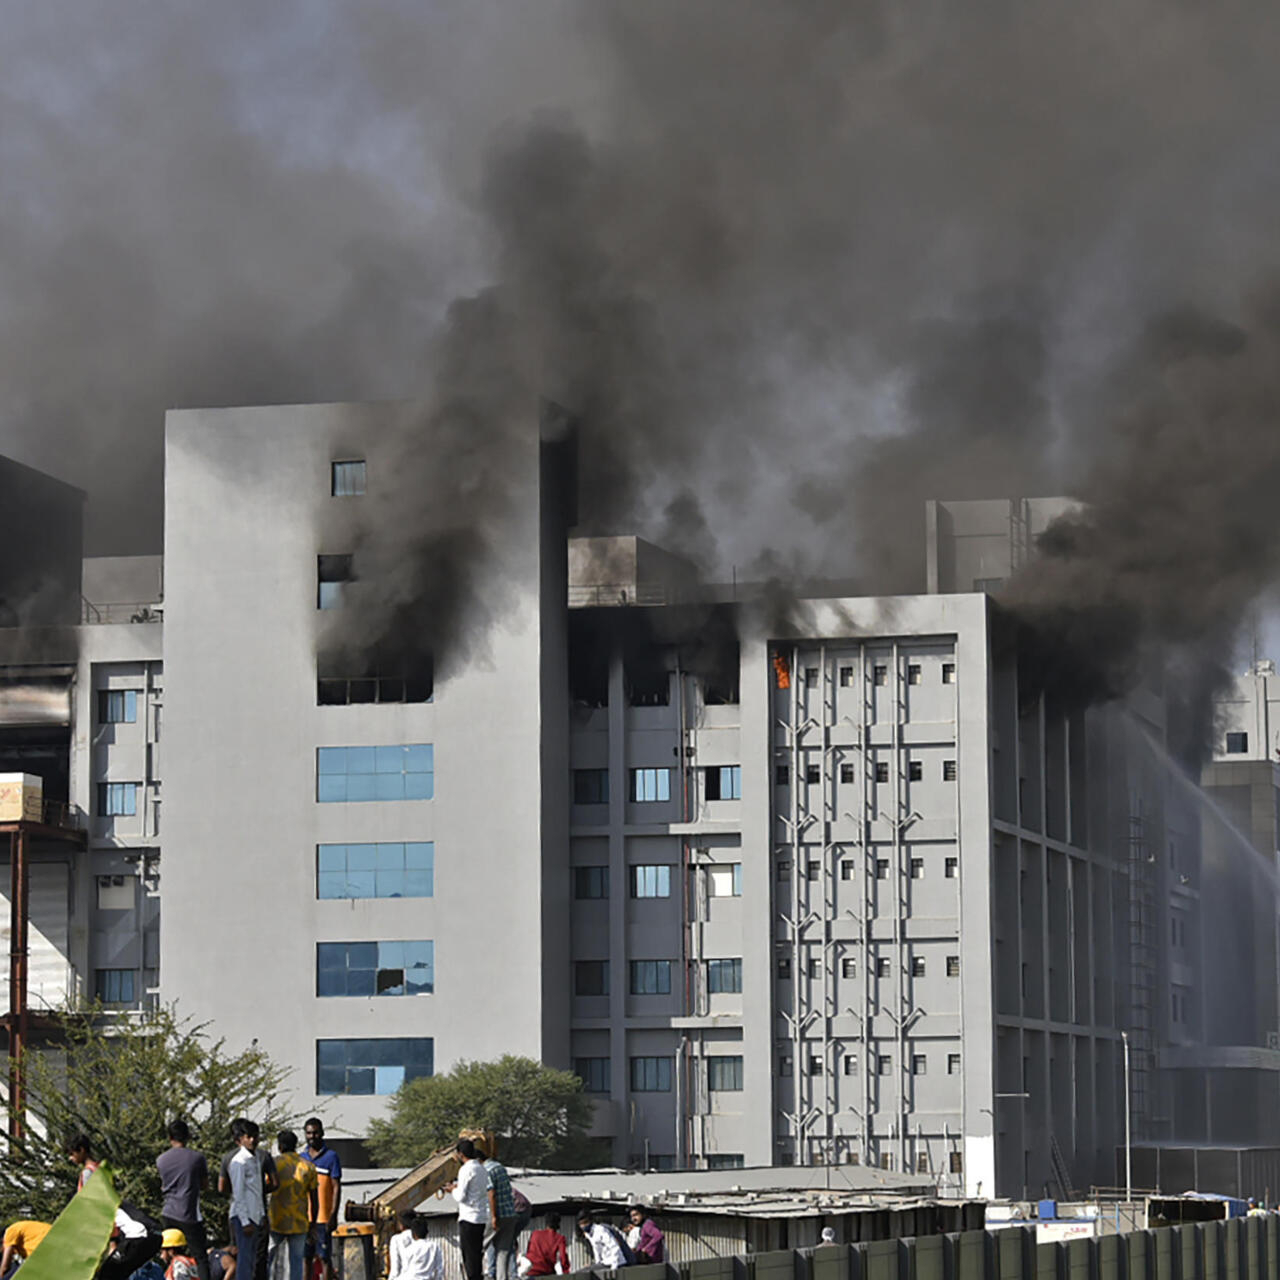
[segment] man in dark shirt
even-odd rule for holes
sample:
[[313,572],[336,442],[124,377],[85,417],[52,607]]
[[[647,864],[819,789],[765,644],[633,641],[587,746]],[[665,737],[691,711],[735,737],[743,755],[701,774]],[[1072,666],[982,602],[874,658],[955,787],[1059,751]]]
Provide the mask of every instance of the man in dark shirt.
[[160,1174],[163,1199],[162,1216],[165,1227],[181,1231],[187,1240],[189,1252],[196,1262],[201,1280],[210,1280],[207,1253],[208,1245],[199,1202],[200,1193],[208,1187],[208,1169],[204,1155],[189,1149],[190,1133],[188,1125],[183,1120],[175,1120],[168,1127],[169,1149],[156,1158],[156,1166]]

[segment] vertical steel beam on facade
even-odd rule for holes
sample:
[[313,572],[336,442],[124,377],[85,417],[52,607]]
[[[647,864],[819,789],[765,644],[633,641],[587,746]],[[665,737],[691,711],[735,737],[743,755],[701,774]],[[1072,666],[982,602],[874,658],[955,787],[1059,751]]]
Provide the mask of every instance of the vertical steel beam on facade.
[[908,1095],[910,1084],[906,1028],[909,1009],[909,960],[907,955],[904,923],[907,906],[906,898],[909,869],[905,864],[902,831],[907,809],[904,796],[903,771],[905,760],[903,725],[903,703],[905,682],[902,677],[900,645],[895,639],[892,649],[891,675],[892,687],[894,767],[891,774],[893,789],[891,822],[893,833],[893,936],[896,959],[897,988],[894,1015],[897,1031],[897,1091],[896,1124],[899,1142],[899,1170],[907,1171],[909,1146]]
[[10,951],[8,1037],[9,1041],[9,1133],[11,1138],[21,1138],[24,1128],[25,1097],[23,1060],[28,1038],[28,1018],[27,995],[28,961],[29,887],[26,832],[20,828],[10,834]]
[[873,1119],[876,1112],[873,1096],[873,1071],[878,1068],[873,1050],[878,1044],[871,1035],[871,1011],[874,997],[872,962],[872,923],[875,913],[875,884],[872,846],[869,837],[873,798],[875,794],[874,763],[870,749],[870,727],[874,718],[874,672],[866,643],[859,644],[857,677],[862,695],[862,720],[860,728],[862,755],[862,789],[859,832],[863,893],[862,966],[862,1006],[860,1023],[863,1039],[863,1157],[869,1164],[874,1140]]
[[797,1165],[807,1165],[807,1146],[804,1136],[804,1117],[808,1113],[802,1047],[802,969],[807,971],[801,938],[801,892],[800,791],[802,756],[800,747],[799,692],[802,683],[799,647],[793,647],[790,654],[791,668],[789,740],[790,752],[790,841],[792,885],[791,935],[793,996],[791,1033],[792,1043],[792,1070],[794,1101],[794,1160]]

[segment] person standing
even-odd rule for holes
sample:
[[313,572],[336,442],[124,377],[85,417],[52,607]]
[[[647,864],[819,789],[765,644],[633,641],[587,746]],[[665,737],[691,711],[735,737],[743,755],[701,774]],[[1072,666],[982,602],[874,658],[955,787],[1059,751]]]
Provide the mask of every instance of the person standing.
[[639,1263],[661,1263],[665,1261],[665,1239],[664,1234],[642,1206],[631,1206],[629,1211],[630,1229],[627,1235],[627,1242],[634,1252]]
[[[506,1169],[494,1155],[485,1154],[484,1168],[489,1180],[488,1199],[491,1229],[485,1240],[487,1273],[491,1280],[512,1280],[512,1259],[513,1245],[518,1229],[519,1217],[509,1176]],[[490,1265],[488,1253],[491,1248],[495,1257]]]
[[77,1191],[83,1188],[88,1179],[99,1168],[99,1161],[92,1158],[91,1139],[85,1133],[78,1133],[67,1143],[67,1155],[71,1162],[79,1166],[79,1172],[77,1180]]
[[546,1226],[531,1233],[529,1244],[526,1251],[530,1264],[529,1277],[537,1277],[568,1274],[571,1270],[566,1239],[560,1231],[560,1215],[552,1213],[545,1218]]
[[317,1171],[315,1165],[297,1154],[297,1134],[288,1129],[278,1132],[276,1167],[277,1188],[270,1198],[269,1211],[270,1237],[269,1269],[272,1280],[302,1280],[305,1248],[312,1217],[312,1203],[317,1193]]
[[159,1171],[163,1198],[162,1219],[164,1226],[182,1233],[189,1253],[194,1257],[200,1280],[210,1280],[207,1255],[208,1244],[200,1206],[200,1194],[208,1186],[208,1169],[204,1154],[189,1150],[190,1130],[186,1123],[178,1118],[168,1126],[169,1149],[156,1158],[156,1166]]
[[476,1147],[470,1139],[460,1139],[455,1148],[462,1161],[457,1180],[448,1187],[458,1206],[458,1222],[459,1244],[466,1280],[481,1280],[483,1251],[486,1228],[490,1223],[489,1178]]
[[316,1195],[312,1202],[311,1227],[305,1251],[305,1259],[318,1258],[323,1264],[325,1280],[333,1280],[332,1247],[332,1233],[336,1227],[340,1203],[342,1168],[339,1158],[325,1142],[323,1122],[314,1116],[306,1120],[303,1128],[307,1146],[302,1155],[316,1168],[317,1180]]
[[276,1187],[275,1165],[269,1154],[258,1149],[260,1130],[256,1122],[238,1117],[231,1127],[237,1146],[222,1159],[219,1181],[219,1192],[231,1196],[229,1215],[232,1238],[237,1250],[238,1268],[244,1280],[267,1280],[267,1253],[269,1232],[267,1222],[267,1196]]
[[413,1238],[412,1227],[417,1214],[412,1210],[406,1210],[398,1213],[398,1222],[401,1230],[392,1236],[388,1243],[388,1254],[389,1264],[387,1280],[396,1280],[400,1273],[402,1251]]

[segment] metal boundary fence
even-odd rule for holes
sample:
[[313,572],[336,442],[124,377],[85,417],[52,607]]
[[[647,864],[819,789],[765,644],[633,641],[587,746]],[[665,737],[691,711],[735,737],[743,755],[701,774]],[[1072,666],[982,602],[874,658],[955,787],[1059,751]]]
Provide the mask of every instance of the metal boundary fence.
[[759,1253],[679,1263],[628,1267],[623,1273],[594,1269],[572,1273],[575,1280],[761,1280],[1280,1280],[1280,1214],[1130,1232],[1037,1245],[1034,1226],[990,1232],[983,1231]]

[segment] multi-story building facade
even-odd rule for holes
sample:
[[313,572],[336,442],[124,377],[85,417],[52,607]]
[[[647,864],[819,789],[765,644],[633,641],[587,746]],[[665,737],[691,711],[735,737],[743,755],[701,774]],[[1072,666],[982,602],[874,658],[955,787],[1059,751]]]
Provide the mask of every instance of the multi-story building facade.
[[[931,504],[927,595],[795,601],[785,628],[762,622],[753,600],[697,586],[683,561],[633,538],[571,539],[537,430],[506,473],[523,475],[496,557],[497,619],[431,667],[337,669],[325,640],[343,609],[357,608],[361,538],[397,468],[394,406],[332,406],[177,412],[168,418],[163,601],[104,584],[78,630],[67,719],[68,798],[90,823],[92,894],[69,894],[63,987],[136,1005],[154,993],[213,1025],[233,1045],[257,1041],[291,1069],[295,1104],[357,1138],[403,1080],[511,1051],[575,1069],[596,1101],[596,1134],[616,1164],[707,1166],[858,1161],[931,1173],[948,1189],[1011,1195],[1112,1182],[1126,1114],[1121,1032],[1131,1046],[1130,1110],[1137,1139],[1176,1137],[1189,1055],[1212,1031],[1202,984],[1198,814],[1162,756],[1163,702],[1148,689],[1112,709],[1065,706],[1034,684],[1016,626],[988,596],[1030,555],[1031,539],[1062,503]],[[100,580],[160,571],[150,561],[96,566]],[[165,904],[156,982],[156,888]],[[163,743],[164,858],[158,840]]]

